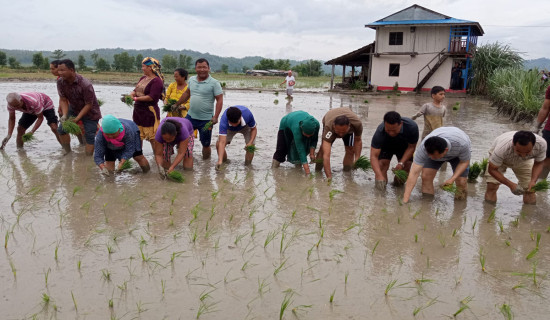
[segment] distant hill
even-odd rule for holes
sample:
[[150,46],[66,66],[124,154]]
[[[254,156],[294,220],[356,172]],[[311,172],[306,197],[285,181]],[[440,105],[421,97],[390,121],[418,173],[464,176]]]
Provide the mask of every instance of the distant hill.
[[524,65],[525,69],[537,68],[540,70],[544,69],[546,70],[550,70],[550,59],[546,58],[538,58],[540,59],[525,60]]
[[[252,69],[264,57],[256,56],[248,56],[243,58],[223,57],[207,53],[203,53],[191,50],[170,50],[162,48],[158,49],[141,49],[103,48],[92,50],[82,50],[64,51],[66,58],[71,59],[76,63],[79,55],[83,55],[88,66],[92,66],[93,62],[91,55],[96,52],[100,57],[105,59],[108,63],[112,63],[114,59],[113,56],[124,51],[128,52],[129,55],[134,56],[140,54],[145,57],[150,56],[161,60],[164,55],[168,54],[178,58],[180,54],[186,55],[192,57],[193,61],[199,58],[205,58],[209,61],[212,71],[221,70],[222,64],[227,64],[229,72],[242,72],[243,66]],[[38,52],[42,52],[43,56],[47,57],[51,60],[52,51],[0,49],[2,51],[6,53],[8,57],[14,57],[23,65],[32,65],[32,55]],[[303,63],[304,61],[290,60],[291,66],[294,66]],[[326,74],[331,72],[331,66],[327,66],[323,65],[323,70]],[[335,73],[341,75],[341,68],[336,68]]]

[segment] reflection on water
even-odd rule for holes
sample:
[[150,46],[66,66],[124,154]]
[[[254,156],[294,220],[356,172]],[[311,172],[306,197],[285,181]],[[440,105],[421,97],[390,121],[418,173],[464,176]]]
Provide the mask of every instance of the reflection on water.
[[[441,191],[432,199],[422,199],[418,186],[409,205],[400,203],[403,188],[390,186],[385,194],[375,190],[373,172],[342,172],[343,143],[335,142],[333,154],[334,181],[329,186],[320,174],[306,179],[302,170],[286,163],[276,170],[270,168],[280,118],[291,111],[305,110],[320,120],[329,108],[349,107],[364,120],[364,153],[368,155],[370,138],[385,112],[395,110],[406,116],[412,116],[428,98],[405,95],[399,97],[298,93],[285,106],[273,104],[273,93],[226,91],[224,107],[240,104],[250,107],[258,123],[257,153],[251,168],[244,168],[243,141],[237,137],[227,149],[231,161],[223,172],[214,171],[215,157],[209,160],[195,159],[194,172],[186,172],[184,185],[158,180],[156,173],[102,177],[90,157],[85,157],[83,148],[73,144],[75,152],[65,156],[45,125],[35,134],[39,141],[18,152],[12,140],[2,155],[0,166],[1,217],[0,230],[7,248],[0,259],[2,309],[4,318],[30,318],[37,312],[40,318],[189,318],[273,319],[279,315],[281,303],[290,288],[294,294],[285,316],[320,319],[408,319],[416,310],[427,319],[453,315],[461,306],[460,301],[469,296],[474,297],[460,317],[469,318],[499,318],[502,304],[509,304],[517,318],[544,318],[549,310],[544,302],[549,293],[545,276],[548,272],[548,195],[541,195],[537,206],[525,206],[505,188],[500,188],[497,207],[483,203],[484,181],[468,185],[469,199],[455,203],[450,194]],[[471,135],[474,161],[485,157],[492,140],[502,132],[521,127],[497,116],[484,100],[448,98],[448,106],[461,101],[461,109],[450,113],[446,121]],[[102,112],[130,119],[132,110],[118,100],[130,87],[96,86],[97,97],[105,101]],[[0,97],[11,91],[41,90],[58,100],[54,84],[7,83],[0,85]],[[525,258],[535,248],[537,234],[541,234],[540,248],[532,259]],[[7,131],[7,113],[0,113],[0,130]],[[434,180],[441,184],[451,173],[450,168]],[[151,147],[145,144],[145,155],[153,162]],[[46,306],[42,299],[44,292],[52,299]],[[536,262],[536,277],[531,275]]]

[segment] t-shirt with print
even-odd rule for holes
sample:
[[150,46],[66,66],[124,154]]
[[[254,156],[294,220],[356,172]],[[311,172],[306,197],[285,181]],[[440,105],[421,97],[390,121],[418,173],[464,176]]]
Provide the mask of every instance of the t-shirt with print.
[[545,160],[546,156],[547,142],[540,136],[535,133],[536,141],[530,154],[523,158],[516,154],[514,150],[513,137],[517,131],[511,131],[500,135],[495,139],[489,152],[489,161],[496,166],[499,167],[503,165],[510,167],[517,165],[526,160],[535,159],[536,162],[540,162]]
[[337,117],[344,115],[349,119],[350,127],[346,134],[354,133],[355,136],[361,137],[363,130],[363,126],[360,118],[352,111],[348,108],[343,107],[339,108],[333,109],[327,112],[323,118],[322,122],[323,124],[323,129],[322,140],[332,143],[338,138],[333,130],[334,122]]
[[384,122],[381,123],[377,128],[373,136],[371,143],[371,147],[377,149],[383,149],[391,144],[398,143],[417,144],[419,137],[419,133],[417,124],[412,119],[405,117],[401,117],[403,125],[400,132],[396,137],[392,137],[387,134],[385,130]]
[[[455,127],[440,127],[431,132],[421,143],[414,154],[414,163],[424,166],[428,160],[445,162],[458,157],[460,162],[469,161],[471,157],[471,143],[467,134],[463,131]],[[432,137],[439,137],[446,140],[448,150],[444,157],[437,159],[431,159],[428,154],[424,145],[426,140]]]
[[54,105],[50,97],[43,93],[35,92],[29,92],[25,93],[19,93],[25,105],[23,109],[17,109],[9,104],[7,105],[7,109],[9,113],[15,113],[16,110],[33,115],[37,115],[41,113],[46,110],[54,109]]
[[220,122],[219,131],[219,135],[227,135],[227,131],[239,131],[246,127],[254,128],[256,125],[256,123],[252,113],[247,107],[238,105],[232,107],[237,107],[242,113],[241,119],[239,125],[235,127],[234,126],[230,126],[227,117],[227,108],[224,112],[221,118]]
[[286,79],[286,89],[293,89],[295,84],[295,80],[294,76],[286,76],[285,81]]
[[216,96],[221,95],[223,92],[222,88],[218,80],[214,79],[212,76],[208,76],[205,80],[199,82],[196,76],[191,76],[188,84],[190,92],[190,108],[188,112],[189,116],[196,120],[209,120],[213,117],[215,108],[214,104]]

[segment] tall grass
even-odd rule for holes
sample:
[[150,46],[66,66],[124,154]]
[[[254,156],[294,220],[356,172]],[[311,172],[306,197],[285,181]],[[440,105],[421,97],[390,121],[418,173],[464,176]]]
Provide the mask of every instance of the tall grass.
[[543,103],[544,97],[545,84],[540,79],[540,75],[538,69],[527,70],[517,67],[511,67],[509,68],[503,68],[495,70],[488,80],[488,93],[493,105],[497,107],[499,112],[509,116],[513,121],[530,121],[537,115],[540,108]]
[[477,47],[474,59],[473,58],[472,65],[473,76],[471,87],[471,94],[484,95],[488,94],[489,79],[495,70],[501,68],[516,67],[518,68],[522,66],[523,60],[517,51],[513,50],[510,46],[496,42],[495,43],[487,44]]

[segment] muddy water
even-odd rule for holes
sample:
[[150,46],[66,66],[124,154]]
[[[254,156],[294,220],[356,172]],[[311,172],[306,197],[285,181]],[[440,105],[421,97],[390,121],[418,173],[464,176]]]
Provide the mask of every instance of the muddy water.
[[[292,110],[306,110],[320,119],[329,108],[349,107],[362,117],[366,129],[363,135],[365,155],[369,153],[370,137],[386,111],[393,110],[411,116],[427,97],[345,96],[323,93],[296,93],[292,105],[272,92],[227,91],[224,98],[224,107],[241,103],[251,108],[258,122],[257,154],[251,169],[244,169],[243,139],[236,138],[227,151],[232,161],[221,174],[214,171],[215,158],[208,160],[196,159],[194,172],[184,172],[186,181],[183,185],[159,180],[155,172],[144,175],[123,174],[108,180],[101,176],[92,161],[73,140],[74,153],[64,156],[45,124],[37,133],[38,141],[17,152],[13,138],[0,159],[0,233],[8,244],[0,258],[0,307],[3,319],[39,318],[44,319],[131,319],[277,319],[286,300],[289,306],[283,310],[283,319],[404,319],[416,317],[428,319],[449,318],[467,304],[457,319],[502,319],[501,307],[506,303],[518,320],[547,318],[549,247],[549,196],[540,195],[537,206],[523,206],[520,199],[502,187],[497,206],[483,204],[484,181],[469,185],[469,199],[455,203],[451,195],[439,190],[432,202],[421,199],[418,184],[409,206],[399,203],[404,188],[389,187],[385,194],[375,191],[372,172],[343,173],[341,167],[343,144],[337,141],[333,149],[334,182],[329,186],[321,175],[306,179],[300,170],[289,164],[272,171],[270,167],[279,119]],[[492,139],[504,131],[521,128],[494,113],[486,101],[450,97],[447,104],[461,103],[460,110],[450,112],[446,122],[468,132],[473,144],[473,160],[484,158]],[[120,93],[128,92],[130,87],[96,86],[97,96],[106,102],[101,111],[130,119],[132,111],[118,100]],[[54,85],[41,83],[0,84],[0,97],[11,91],[37,90],[57,97]],[[528,261],[525,257],[535,248],[537,233],[542,234],[538,253]],[[0,115],[0,132],[7,131],[7,112]],[[451,174],[450,169],[435,178],[440,183]],[[153,162],[151,146],[145,145],[145,155]],[[485,273],[480,264],[485,259]]]

